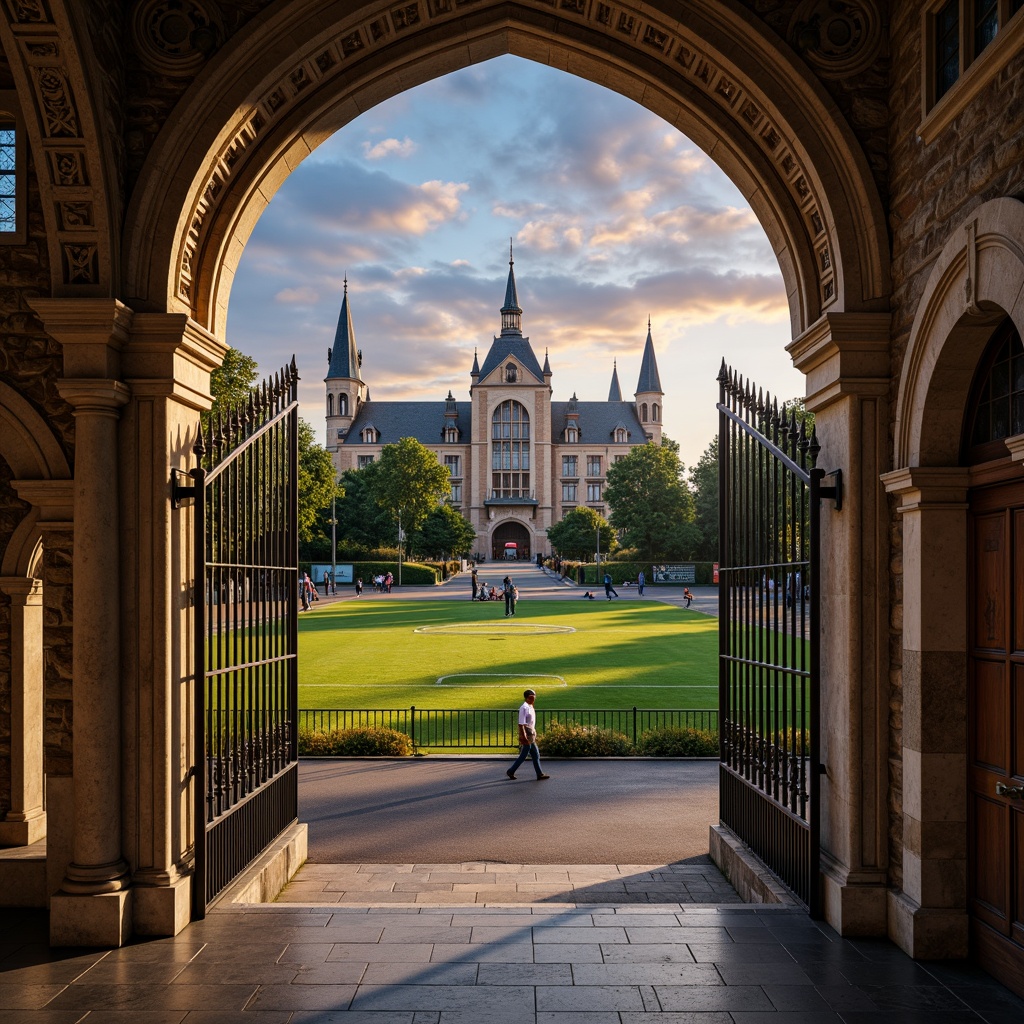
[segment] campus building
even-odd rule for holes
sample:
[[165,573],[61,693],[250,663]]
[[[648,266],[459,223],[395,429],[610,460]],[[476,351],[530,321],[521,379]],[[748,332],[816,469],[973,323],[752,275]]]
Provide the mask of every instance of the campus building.
[[[18,854],[0,859],[2,898],[47,905],[55,944],[119,945],[132,933],[173,935],[190,924],[196,845],[192,612],[202,592],[193,577],[193,509],[172,481],[196,466],[198,414],[210,404],[209,374],[222,361],[232,279],[252,227],[288,172],[330,134],[376,103],[443,74],[507,53],[543,62],[632,97],[708,152],[745,195],[777,254],[790,308],[790,342],[776,354],[804,372],[824,470],[843,470],[843,506],[823,510],[820,590],[822,762],[820,825],[824,916],[843,935],[888,936],[916,958],[972,957],[1012,985],[1024,978],[1024,702],[1021,685],[1024,578],[1016,529],[1024,523],[1024,434],[1021,333],[1024,325],[1024,15],[1019,0],[847,0],[679,0],[671,5],[620,0],[345,0],[139,0],[7,0],[0,14],[0,839]],[[552,435],[539,460],[596,443],[584,419],[582,442],[564,440],[570,414],[549,408],[544,375],[515,333],[450,420],[475,491],[462,501],[469,515],[512,510],[533,530],[532,506],[491,504],[490,423],[496,406],[533,389],[532,423]],[[561,487],[561,465],[546,463],[518,491]],[[355,431],[388,425],[352,403]],[[299,834],[294,807],[280,806],[283,833]],[[612,455],[620,442],[602,437],[594,454]],[[509,362],[524,381],[498,381]]]
[[377,458],[383,446],[411,436],[432,450],[451,474],[451,502],[477,530],[476,552],[485,559],[501,558],[512,543],[520,560],[550,551],[545,531],[578,505],[587,505],[605,516],[604,487],[607,468],[638,444],[662,441],[663,394],[649,325],[633,402],[623,401],[617,370],[614,365],[607,401],[552,401],[552,370],[546,350],[542,367],[528,337],[524,336],[511,253],[499,334],[493,337],[482,364],[474,351],[468,401],[456,401],[451,391],[440,401],[371,401],[368,383],[362,379],[362,352],[357,348],[347,283],[333,346],[329,349],[326,385],[326,444],[338,472],[362,468]]

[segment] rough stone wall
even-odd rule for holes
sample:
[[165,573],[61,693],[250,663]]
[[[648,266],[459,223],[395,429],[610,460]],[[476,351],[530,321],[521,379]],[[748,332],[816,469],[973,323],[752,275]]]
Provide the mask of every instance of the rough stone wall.
[[[921,2],[895,6],[891,37],[893,75],[890,106],[891,194],[889,224],[893,240],[893,323],[891,412],[894,420],[900,372],[914,318],[936,255],[972,209],[996,197],[1024,195],[1024,53],[1017,53],[982,93],[953,122],[941,138],[926,146],[916,138],[921,117]],[[890,573],[892,684],[890,715],[890,845],[895,885],[902,880],[902,735],[902,527],[892,505]]]

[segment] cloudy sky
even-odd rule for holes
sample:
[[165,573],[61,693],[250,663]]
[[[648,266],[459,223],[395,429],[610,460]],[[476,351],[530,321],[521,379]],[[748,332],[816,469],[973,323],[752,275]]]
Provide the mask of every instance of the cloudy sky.
[[665,430],[680,443],[684,463],[692,466],[716,431],[717,372],[722,358],[771,392],[787,398],[802,393],[802,380],[783,349],[789,338],[789,320],[782,278],[764,232],[737,190],[702,152],[678,131],[626,98],[558,71],[506,55],[419,87],[367,112],[328,140],[286,180],[256,226],[241,260],[229,304],[228,342],[259,359],[261,372],[273,372],[295,352],[301,376],[302,413],[323,440],[327,349],[333,343],[346,273],[357,341],[364,354],[363,373],[373,399],[442,400],[449,390],[466,401],[475,347],[483,358],[500,325],[511,237],[523,327],[540,359],[549,349],[555,400],[606,400],[614,362],[627,400],[635,389],[649,317],[662,380]]

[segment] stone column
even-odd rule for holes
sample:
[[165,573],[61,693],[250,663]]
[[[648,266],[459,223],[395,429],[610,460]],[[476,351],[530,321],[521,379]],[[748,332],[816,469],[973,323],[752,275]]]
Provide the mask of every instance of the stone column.
[[829,313],[788,347],[796,367],[807,376],[806,408],[813,413],[821,451],[817,465],[827,472],[842,469],[842,511],[826,500],[822,505],[821,668],[821,712],[823,777],[821,830],[823,891],[826,918],[843,936],[886,934],[887,853],[888,631],[888,512],[879,476],[887,464],[890,318],[888,314]]
[[62,397],[73,407],[75,420],[72,691],[74,724],[72,856],[59,891],[51,899],[50,936],[53,945],[117,946],[123,944],[131,933],[129,867],[123,855],[121,766],[122,704],[120,628],[122,581],[118,578],[121,556],[118,431],[119,412],[129,399],[129,389],[120,379],[120,354],[126,340],[132,312],[114,299],[36,299],[32,304],[46,330],[64,349],[64,374],[58,386]]
[[913,957],[926,959],[966,957],[968,953],[967,872],[967,669],[968,618],[965,598],[968,588],[967,516],[968,469],[959,467],[898,469],[883,476],[887,491],[899,497],[903,539],[903,667],[902,769],[903,889],[889,893],[889,936]]
[[0,826],[0,846],[28,846],[46,835],[46,817],[43,805],[43,668],[42,583],[37,579],[21,577],[2,577],[0,588],[11,600],[11,737],[12,743],[11,806]]

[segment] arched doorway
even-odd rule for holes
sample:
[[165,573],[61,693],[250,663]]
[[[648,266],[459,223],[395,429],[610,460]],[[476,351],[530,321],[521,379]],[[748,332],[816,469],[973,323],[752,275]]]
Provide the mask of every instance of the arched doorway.
[[[492,534],[491,543],[491,556],[494,561],[511,560],[528,560],[532,557],[530,541],[531,535],[529,530],[525,525],[514,520],[509,520],[496,527]],[[514,550],[505,546],[510,544],[516,544],[514,557],[506,552]]]

